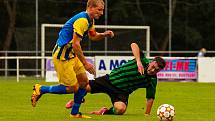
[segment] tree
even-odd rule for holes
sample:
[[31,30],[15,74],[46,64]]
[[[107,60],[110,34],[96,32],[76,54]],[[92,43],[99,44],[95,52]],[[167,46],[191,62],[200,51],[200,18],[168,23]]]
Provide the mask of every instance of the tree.
[[17,0],[13,0],[11,1],[7,0],[4,0],[0,2],[3,3],[6,8],[8,15],[8,27],[6,28],[7,30],[6,35],[1,48],[2,48],[3,51],[9,50],[12,40],[14,36],[15,31],[16,15],[16,4]]

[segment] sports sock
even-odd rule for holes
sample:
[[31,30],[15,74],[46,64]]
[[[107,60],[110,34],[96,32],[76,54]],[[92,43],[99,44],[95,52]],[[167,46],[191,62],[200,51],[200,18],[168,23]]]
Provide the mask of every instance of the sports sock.
[[117,114],[115,112],[115,108],[113,107],[110,108],[110,109],[104,112],[104,114]]
[[66,90],[66,86],[65,86],[61,84],[60,85],[48,86],[41,86],[40,91],[42,94],[47,93],[60,94],[67,94]]
[[84,89],[79,88],[77,93],[74,94],[74,104],[72,108],[71,113],[72,114],[74,115],[79,113],[79,109],[83,98],[86,94],[86,90]]

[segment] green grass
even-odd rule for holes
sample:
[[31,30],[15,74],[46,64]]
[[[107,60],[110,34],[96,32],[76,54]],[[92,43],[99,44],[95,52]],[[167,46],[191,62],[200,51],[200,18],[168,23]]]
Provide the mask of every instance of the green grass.
[[[30,101],[30,97],[32,92],[32,86],[37,83],[48,85],[54,84],[56,83],[47,83],[43,81],[30,81],[34,79],[21,79],[19,83],[16,82],[15,79],[8,79],[0,78],[0,121],[83,121],[81,120],[88,121],[152,121],[158,121],[156,114],[156,110],[158,106],[164,103],[172,104],[176,110],[176,116],[174,121],[215,121],[215,83],[201,83],[189,82],[185,83],[181,82],[159,82],[158,84],[155,102],[154,103],[150,117],[146,117],[143,115],[145,110],[143,109],[145,106],[145,89],[140,89],[130,95],[128,108],[124,115],[108,115],[100,116],[90,115],[94,118],[90,119],[73,119],[69,117],[70,110],[64,108],[65,104],[74,95],[56,95],[48,94],[43,96],[38,103],[37,107],[32,108]],[[103,106],[111,106],[110,100],[107,95],[101,94],[88,94],[86,97],[86,103],[82,104],[81,112],[85,114],[91,111],[96,110]]]

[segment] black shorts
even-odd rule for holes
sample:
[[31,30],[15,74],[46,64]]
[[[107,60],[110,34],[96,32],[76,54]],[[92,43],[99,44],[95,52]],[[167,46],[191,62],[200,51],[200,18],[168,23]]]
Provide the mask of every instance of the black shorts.
[[90,80],[89,83],[91,88],[91,92],[92,94],[95,93],[106,93],[111,99],[113,105],[115,103],[113,102],[121,101],[125,103],[127,106],[128,102],[129,94],[124,92],[124,91],[121,90],[110,83],[108,75],[104,75],[106,76],[99,77],[94,80]]

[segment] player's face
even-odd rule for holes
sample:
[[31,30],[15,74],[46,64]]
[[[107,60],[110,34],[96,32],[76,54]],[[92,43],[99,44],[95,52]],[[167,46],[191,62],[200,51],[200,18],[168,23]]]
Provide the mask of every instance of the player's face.
[[155,75],[156,74],[161,70],[158,65],[156,61],[152,61],[151,64],[150,62],[147,70],[147,74],[150,75]]
[[104,5],[103,3],[98,2],[96,7],[93,7],[92,10],[94,19],[99,19],[101,15],[102,16],[103,15]]

